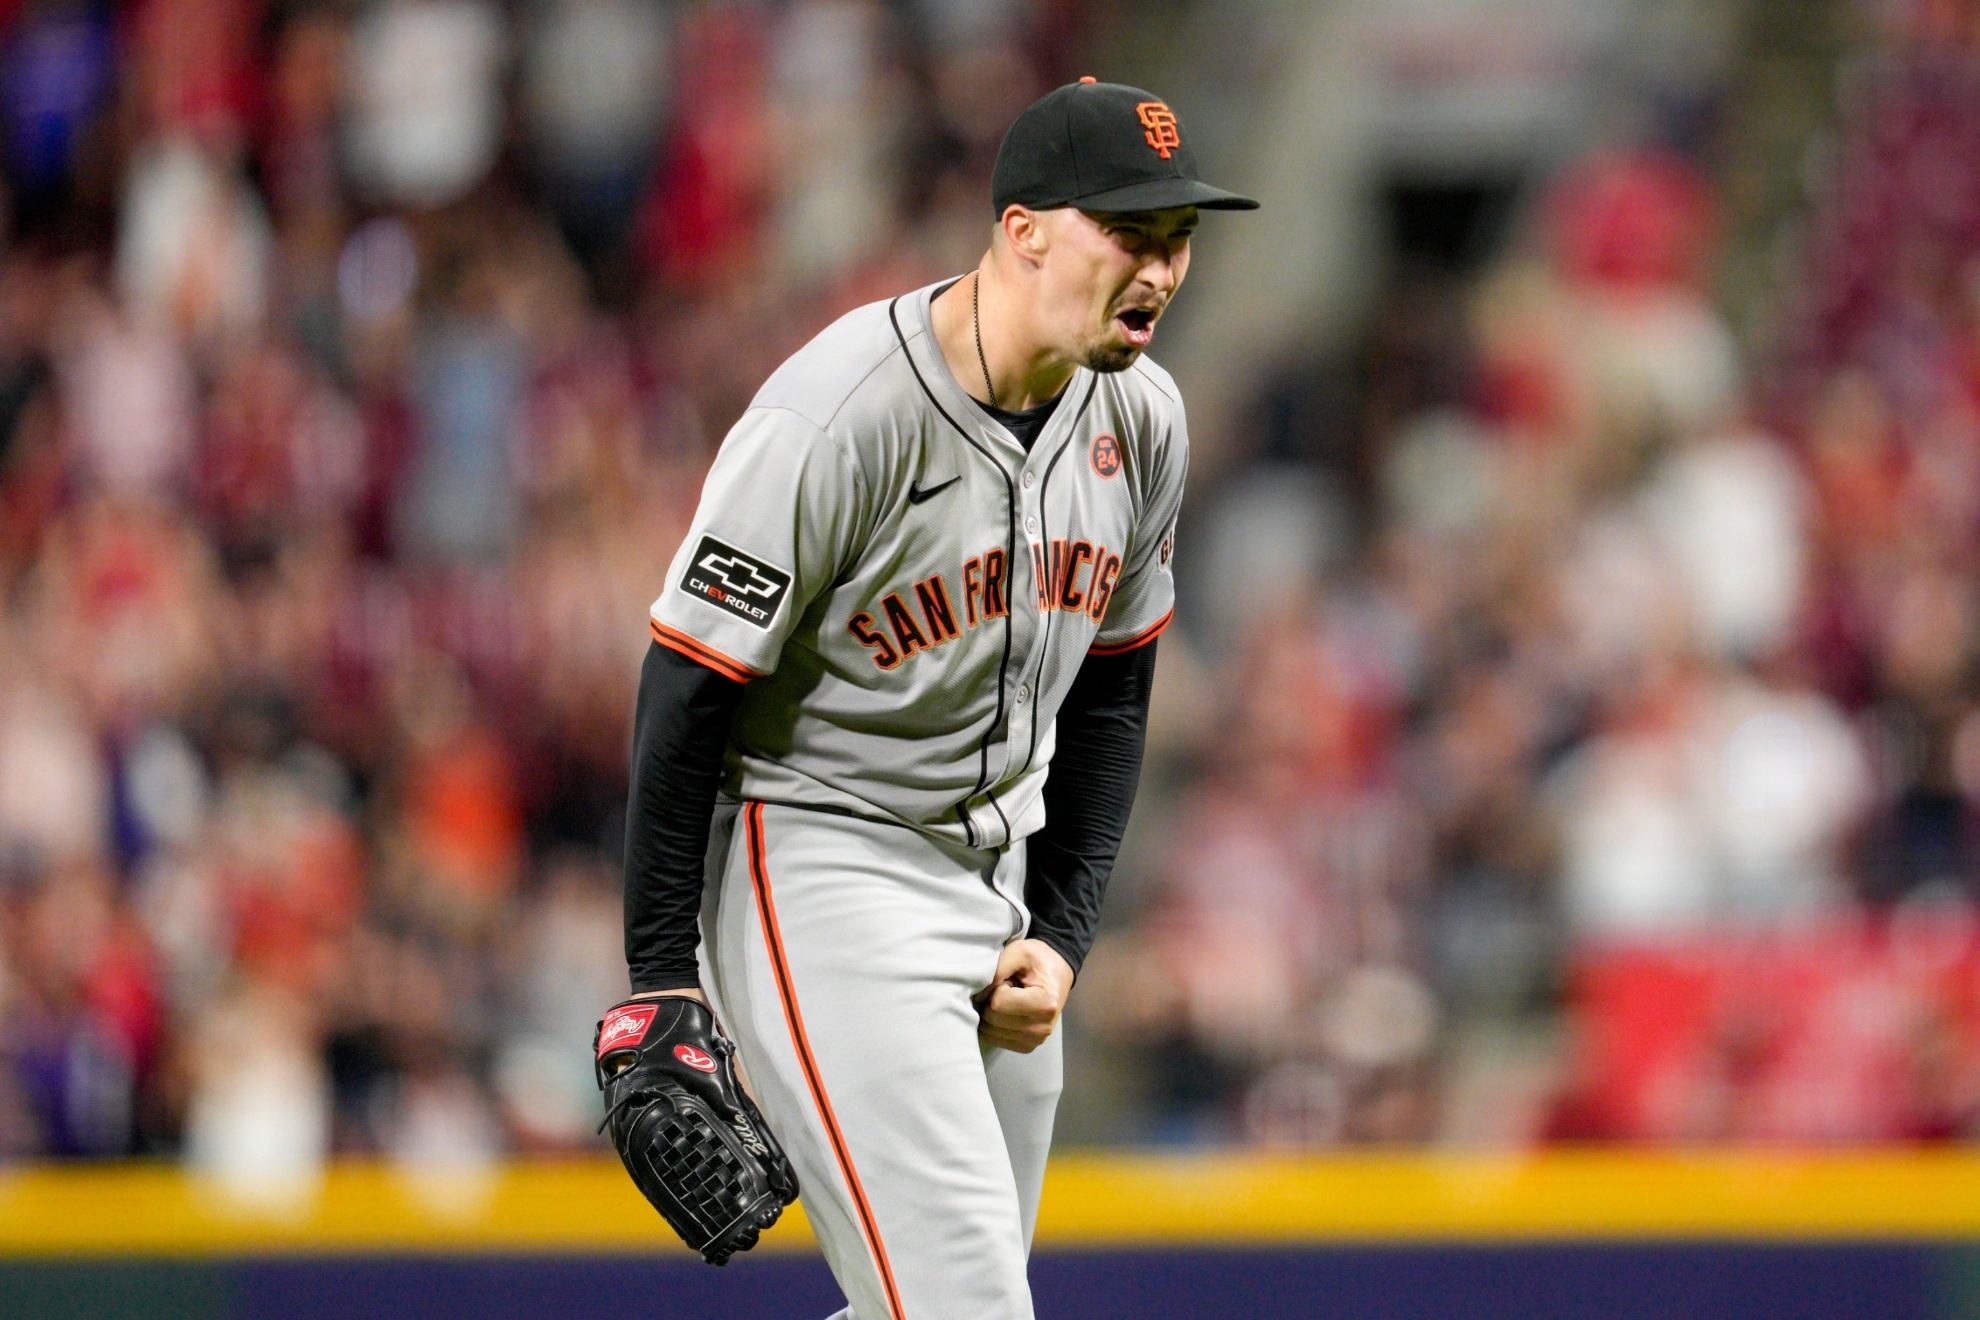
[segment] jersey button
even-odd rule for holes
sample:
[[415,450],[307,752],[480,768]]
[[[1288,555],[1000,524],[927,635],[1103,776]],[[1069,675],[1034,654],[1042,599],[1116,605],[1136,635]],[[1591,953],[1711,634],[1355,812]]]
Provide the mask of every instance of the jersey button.
[[1025,527],[1028,534],[1036,536],[1038,530],[1038,525],[1036,517],[1027,517]]
[[1017,691],[1016,696],[1017,701],[1021,704],[1026,702],[1030,699],[1031,691],[1028,685],[1021,684]]
[[1027,489],[1031,488],[1035,485],[1036,479],[1035,475],[1032,471],[1026,470],[1022,476],[1022,486]]

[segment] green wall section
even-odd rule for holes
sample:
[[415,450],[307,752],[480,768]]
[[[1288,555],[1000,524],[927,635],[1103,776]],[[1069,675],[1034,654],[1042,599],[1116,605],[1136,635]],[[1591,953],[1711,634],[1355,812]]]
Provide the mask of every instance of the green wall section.
[[1945,1320],[1980,1320],[1980,1247],[1963,1246],[1945,1249],[1940,1258],[1940,1276],[1939,1311]]
[[225,1262],[126,1261],[0,1263],[0,1315],[19,1320],[231,1320],[235,1314],[233,1269]]

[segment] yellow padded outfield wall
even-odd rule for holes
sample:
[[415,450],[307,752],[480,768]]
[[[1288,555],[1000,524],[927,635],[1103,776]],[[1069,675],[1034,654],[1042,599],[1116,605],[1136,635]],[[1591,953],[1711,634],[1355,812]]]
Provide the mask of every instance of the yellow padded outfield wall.
[[[1801,1240],[1980,1239],[1980,1154],[1960,1149],[1803,1154],[1776,1152],[1651,1153],[1568,1150],[1520,1158],[1386,1153],[1292,1159],[1223,1154],[1067,1154],[1052,1163],[1038,1233],[1040,1247],[1550,1241],[1674,1239]],[[0,1255],[243,1256],[298,1253],[641,1252],[677,1247],[614,1162],[603,1160],[516,1162],[477,1173],[410,1173],[382,1164],[345,1164],[251,1203],[169,1165],[19,1166],[0,1172]],[[814,1241],[799,1206],[765,1240],[767,1249],[807,1251]]]

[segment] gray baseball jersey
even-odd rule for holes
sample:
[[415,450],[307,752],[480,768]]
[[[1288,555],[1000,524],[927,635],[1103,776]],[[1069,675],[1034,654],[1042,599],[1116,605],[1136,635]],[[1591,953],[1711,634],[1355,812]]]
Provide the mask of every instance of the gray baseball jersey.
[[769,379],[725,440],[706,482],[698,512],[651,613],[654,639],[750,686],[736,715],[726,792],[736,797],[897,821],[967,847],[995,848],[1039,829],[1056,713],[1084,656],[1142,646],[1164,628],[1174,608],[1171,550],[1188,458],[1183,406],[1171,377],[1145,358],[1118,374],[1078,370],[1030,453],[968,397],[949,370],[932,333],[929,304],[948,282],[850,312],[794,355]]

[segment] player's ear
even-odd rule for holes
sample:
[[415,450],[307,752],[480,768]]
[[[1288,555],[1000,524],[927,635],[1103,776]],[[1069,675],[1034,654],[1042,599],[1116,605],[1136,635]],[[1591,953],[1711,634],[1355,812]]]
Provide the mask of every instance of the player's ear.
[[1040,213],[1017,204],[1007,206],[1000,221],[999,229],[1013,253],[1035,264],[1042,261],[1049,246],[1047,228]]

